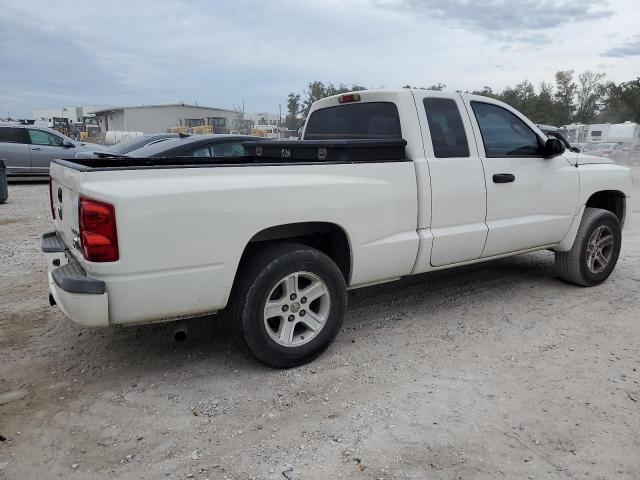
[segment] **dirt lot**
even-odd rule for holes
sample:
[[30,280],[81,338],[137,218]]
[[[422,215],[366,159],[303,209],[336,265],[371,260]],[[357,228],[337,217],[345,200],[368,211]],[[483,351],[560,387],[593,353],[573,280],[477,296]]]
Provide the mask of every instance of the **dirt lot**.
[[[419,277],[350,293],[346,326],[328,352],[310,365],[286,371],[267,370],[235,347],[223,317],[193,320],[187,342],[175,343],[170,324],[93,331],[74,325],[48,303],[44,260],[39,251],[40,235],[51,228],[47,186],[42,184],[10,185],[10,202],[0,209],[0,478],[195,479],[427,479],[640,479],[640,223],[632,219],[625,231],[621,259],[611,278],[602,286],[586,289],[565,285],[555,278],[552,253],[542,252]],[[635,197],[628,209],[637,217],[640,212],[639,169],[635,169]]]

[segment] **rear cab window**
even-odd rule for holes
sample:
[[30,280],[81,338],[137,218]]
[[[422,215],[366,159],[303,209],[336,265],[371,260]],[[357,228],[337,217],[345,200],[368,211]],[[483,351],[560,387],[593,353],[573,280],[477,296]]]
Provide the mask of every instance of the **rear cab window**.
[[393,102],[368,102],[366,103],[355,103],[319,109],[312,113],[306,125],[304,136],[305,140],[369,139],[393,139],[402,138],[399,115],[397,107]]

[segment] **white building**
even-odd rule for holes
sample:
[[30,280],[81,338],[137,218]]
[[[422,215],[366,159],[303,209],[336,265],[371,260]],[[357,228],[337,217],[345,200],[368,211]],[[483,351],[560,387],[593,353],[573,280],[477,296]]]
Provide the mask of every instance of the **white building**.
[[110,107],[107,105],[86,105],[84,106],[64,106],[49,108],[40,108],[32,110],[32,116],[34,120],[42,122],[47,122],[47,125],[53,125],[53,118],[64,118],[68,119],[70,123],[79,123],[83,121],[83,117],[95,113],[96,111],[105,109]]
[[[261,112],[253,113],[246,113],[245,111],[244,118],[250,120],[256,125],[270,125],[275,126],[279,125],[281,119],[278,113]],[[284,122],[284,116],[281,121]]]
[[233,110],[219,108],[176,103],[177,104],[149,105],[122,107],[111,107],[99,110],[95,113],[101,132],[113,131],[153,133],[164,132],[169,128],[179,126],[192,127],[210,125],[214,127],[214,131],[221,133],[236,131],[240,129],[240,113]]

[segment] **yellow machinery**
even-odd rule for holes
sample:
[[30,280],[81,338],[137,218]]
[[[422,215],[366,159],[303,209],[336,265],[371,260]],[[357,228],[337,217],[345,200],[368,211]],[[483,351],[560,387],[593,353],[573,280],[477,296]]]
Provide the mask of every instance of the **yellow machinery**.
[[188,127],[184,126],[176,126],[168,128],[167,131],[169,133],[180,133],[187,134],[185,133],[196,134],[208,134],[213,133],[213,126],[209,125],[205,125],[203,126]]
[[204,125],[206,126],[199,126],[191,127],[191,133],[196,134],[209,134],[213,133],[213,126],[209,125]]

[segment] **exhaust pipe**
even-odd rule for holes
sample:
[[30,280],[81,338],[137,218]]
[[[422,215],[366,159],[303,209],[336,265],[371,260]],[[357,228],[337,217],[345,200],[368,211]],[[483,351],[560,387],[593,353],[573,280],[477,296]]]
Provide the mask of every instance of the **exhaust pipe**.
[[187,327],[185,322],[181,321],[176,323],[174,330],[173,337],[174,335],[174,340],[178,342],[182,342],[186,340],[187,336]]

